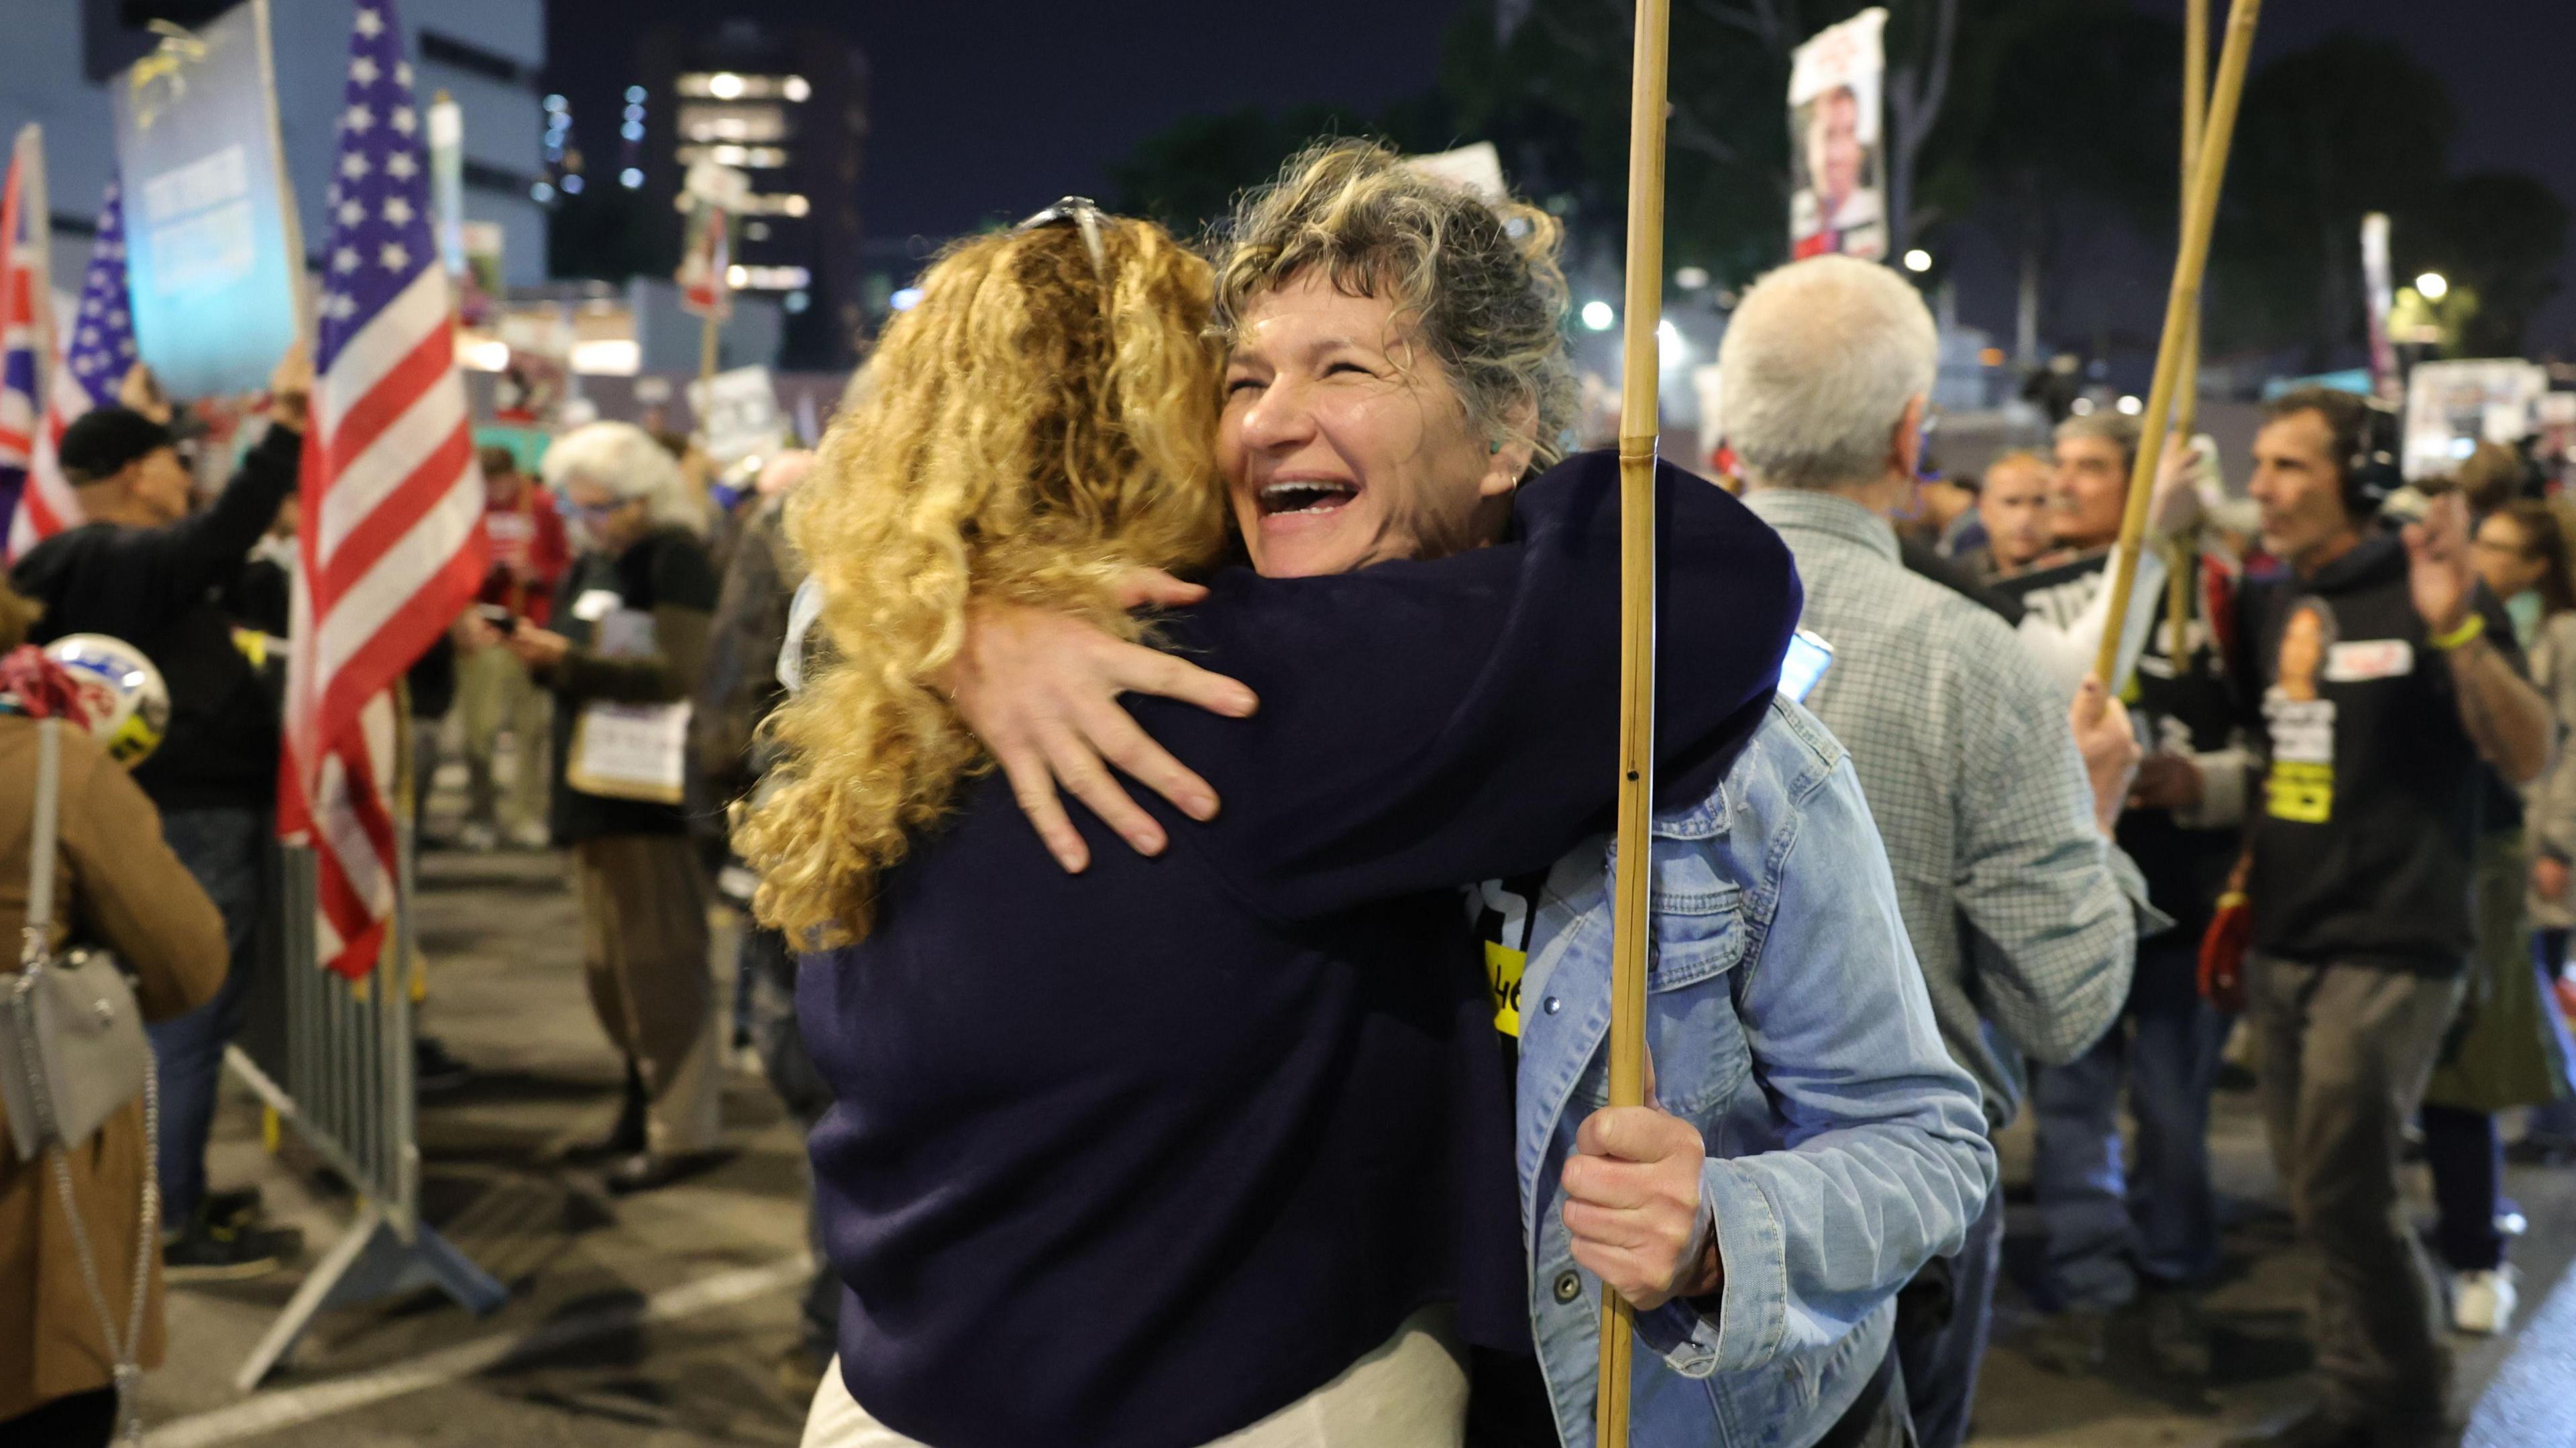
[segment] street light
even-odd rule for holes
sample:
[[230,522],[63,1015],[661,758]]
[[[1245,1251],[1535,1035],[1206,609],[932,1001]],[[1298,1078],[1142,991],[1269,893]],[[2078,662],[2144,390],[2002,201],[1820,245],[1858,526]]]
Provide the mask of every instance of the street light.
[[1580,312],[1580,319],[1587,329],[1594,332],[1607,332],[1617,324],[1616,312],[1608,302],[1595,299],[1584,304]]
[[1928,251],[1918,248],[1910,250],[1903,255],[1903,265],[1908,271],[1919,274],[1928,272],[1933,267],[1933,259]]
[[2417,292],[2428,302],[2440,302],[2447,294],[2450,284],[2441,273],[2428,271],[2417,278],[2415,284]]

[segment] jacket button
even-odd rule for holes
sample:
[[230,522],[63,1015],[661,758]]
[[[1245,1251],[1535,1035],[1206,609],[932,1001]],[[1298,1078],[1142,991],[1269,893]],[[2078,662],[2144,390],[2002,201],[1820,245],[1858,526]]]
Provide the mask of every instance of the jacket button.
[[1554,1281],[1553,1290],[1555,1300],[1561,1304],[1572,1303],[1580,1296],[1582,1289],[1579,1274],[1571,1269],[1560,1274]]
[[1550,995],[1544,1002],[1544,1009],[1547,1014],[1552,1015],[1559,1013],[1561,1006],[1561,999]]

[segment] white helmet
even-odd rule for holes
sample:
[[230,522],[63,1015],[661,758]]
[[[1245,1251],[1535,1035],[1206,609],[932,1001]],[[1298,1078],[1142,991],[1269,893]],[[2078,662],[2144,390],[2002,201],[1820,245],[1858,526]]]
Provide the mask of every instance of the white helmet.
[[46,657],[69,673],[80,689],[92,736],[121,764],[131,767],[146,759],[160,744],[168,723],[171,705],[165,681],[155,665],[138,649],[123,640],[100,634],[66,634],[44,648]]

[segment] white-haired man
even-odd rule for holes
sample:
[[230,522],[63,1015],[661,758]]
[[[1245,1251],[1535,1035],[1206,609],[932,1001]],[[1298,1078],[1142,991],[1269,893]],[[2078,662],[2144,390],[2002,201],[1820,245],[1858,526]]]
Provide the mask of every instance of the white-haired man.
[[[1913,488],[1937,359],[1936,328],[1919,295],[1891,270],[1855,260],[1822,256],[1773,271],[1745,295],[1720,349],[1722,428],[1746,470],[1748,504],[1789,542],[1807,591],[1802,623],[1834,644],[1837,661],[1807,703],[1848,747],[1895,869],[1900,906],[1951,1054],[1982,1086],[1990,1127],[2013,1118],[2022,1093],[2020,1054],[2057,1064],[2081,1055],[2117,1017],[2128,989],[2141,913],[2157,923],[2135,871],[2109,840],[2139,754],[2125,712],[2094,684],[2080,690],[2069,721],[2062,692],[1993,613],[1904,568],[1887,512]],[[1949,1267],[1951,1308],[1901,1319],[1897,1342],[1921,1443],[1952,1448],[1963,1440],[1988,1324],[2002,1221],[1994,1199]]]

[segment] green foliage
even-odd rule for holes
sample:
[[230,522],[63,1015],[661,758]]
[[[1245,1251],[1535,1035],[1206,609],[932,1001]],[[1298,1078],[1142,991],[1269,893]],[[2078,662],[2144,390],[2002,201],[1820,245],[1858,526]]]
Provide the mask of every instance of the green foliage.
[[2415,270],[2440,271],[2452,283],[2444,314],[2453,315],[2452,303],[2467,296],[2475,303],[2456,323],[2455,356],[2498,357],[2522,354],[2530,318],[2560,289],[2558,271],[2566,248],[2570,218],[2566,204],[2542,182],[2518,172],[2479,172],[2454,178],[2444,187],[2439,205],[2421,221],[2422,241],[2410,236],[2399,250]]
[[[2402,273],[2437,267],[2482,299],[2459,344],[2489,356],[2518,352],[2527,320],[2553,293],[2570,223],[2566,207],[2538,181],[2516,173],[2448,174],[2455,110],[2442,82],[2395,44],[2344,34],[2268,63],[2250,80],[2239,122],[2209,276],[2208,345],[2212,351],[2306,346],[2314,363],[2363,335],[2357,228],[2364,211],[2391,212]],[[1889,161],[1901,239],[1969,218],[2007,221],[2040,262],[2107,219],[2134,228],[2167,256],[2178,228],[2180,28],[2120,0],[1889,0]],[[1575,241],[1606,261],[1624,236],[1632,0],[1511,0],[1518,24],[1501,36],[1494,0],[1470,0],[1450,37],[1438,88],[1373,117],[1325,107],[1192,118],[1149,140],[1112,172],[1118,205],[1193,231],[1317,135],[1376,134],[1417,152],[1489,139],[1516,189],[1567,218]],[[1818,29],[1854,15],[1868,0],[1676,0],[1673,17],[1666,207],[1668,263],[1708,268],[1722,285],[1739,285],[1785,258],[1789,142],[1785,98],[1792,49]],[[1911,134],[1912,166],[1896,152]]]
[[2363,334],[2358,225],[2366,211],[2388,211],[2402,238],[2441,198],[2455,114],[2442,82],[2396,44],[2345,34],[2273,61],[2252,77],[2245,92],[2215,244],[2206,335],[2212,350],[2306,344],[2308,364],[2322,368],[2332,348],[2357,341]]

